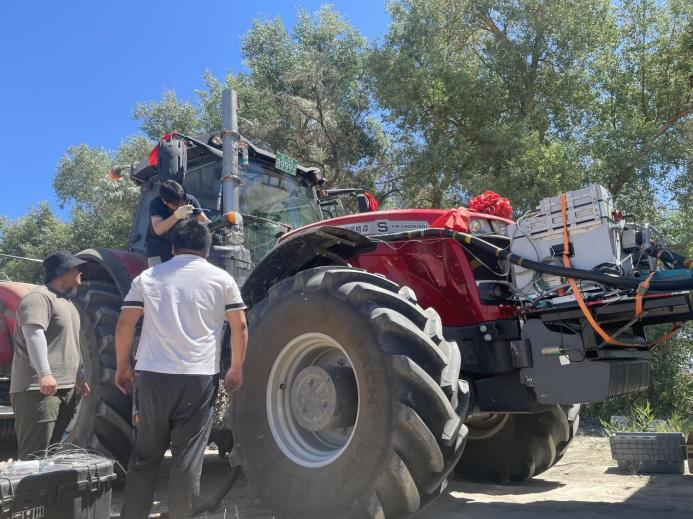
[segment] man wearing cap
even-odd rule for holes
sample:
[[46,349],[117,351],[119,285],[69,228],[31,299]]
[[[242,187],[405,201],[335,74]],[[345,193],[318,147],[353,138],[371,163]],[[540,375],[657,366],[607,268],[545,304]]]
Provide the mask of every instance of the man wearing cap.
[[80,320],[79,313],[67,294],[81,284],[81,274],[78,267],[85,262],[65,251],[59,251],[45,258],[43,263],[45,271],[44,285],[35,288],[22,298],[18,307],[10,391],[15,417],[19,459],[25,459],[32,454],[43,452],[51,444],[59,442],[74,413],[76,401],[75,390],[83,396],[88,396],[91,390],[82,377],[78,379],[79,363],[79,340]]

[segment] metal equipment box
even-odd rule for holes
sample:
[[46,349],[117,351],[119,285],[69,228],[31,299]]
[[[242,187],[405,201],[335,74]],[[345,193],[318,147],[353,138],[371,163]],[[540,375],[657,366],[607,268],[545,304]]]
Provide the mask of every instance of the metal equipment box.
[[[620,230],[613,220],[613,203],[611,195],[603,186],[592,185],[583,189],[566,193],[567,220],[570,237],[570,256],[572,267],[580,269],[591,270],[600,265],[621,266]],[[511,250],[514,254],[535,261],[557,265],[562,265],[563,245],[563,220],[560,203],[560,197],[550,197],[542,200],[534,214],[509,226],[508,233],[511,238]],[[530,270],[513,265],[513,274],[515,287],[521,295],[531,298],[560,286],[563,282],[560,277],[542,275]]]
[[683,474],[686,456],[685,439],[683,433],[671,432],[664,433],[636,432],[624,433],[618,432],[609,437],[612,456],[618,463],[619,469],[631,472],[646,473],[666,473]]
[[[58,454],[35,462],[37,470],[27,473],[12,470],[12,465],[0,475],[0,519],[108,519],[110,515],[112,488],[112,482],[116,477],[112,460],[85,452],[67,455]],[[18,462],[27,466],[30,462]]]

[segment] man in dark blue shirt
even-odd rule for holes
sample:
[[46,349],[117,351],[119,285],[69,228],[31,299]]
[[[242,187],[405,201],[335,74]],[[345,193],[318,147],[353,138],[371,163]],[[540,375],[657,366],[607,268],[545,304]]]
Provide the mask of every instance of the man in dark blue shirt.
[[194,196],[186,194],[184,188],[177,182],[170,179],[161,183],[159,190],[159,197],[152,200],[149,211],[150,219],[146,243],[148,262],[150,267],[168,260],[172,258],[172,249],[170,239],[172,228],[180,221],[195,216],[200,222],[205,223],[209,222],[198,201]]

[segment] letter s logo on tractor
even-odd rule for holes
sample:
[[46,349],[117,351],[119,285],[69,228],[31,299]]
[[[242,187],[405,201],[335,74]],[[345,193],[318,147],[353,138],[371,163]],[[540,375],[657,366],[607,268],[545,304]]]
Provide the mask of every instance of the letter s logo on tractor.
[[378,221],[344,225],[342,227],[358,232],[364,235],[372,235],[396,233],[428,228],[428,222],[424,220],[376,220]]

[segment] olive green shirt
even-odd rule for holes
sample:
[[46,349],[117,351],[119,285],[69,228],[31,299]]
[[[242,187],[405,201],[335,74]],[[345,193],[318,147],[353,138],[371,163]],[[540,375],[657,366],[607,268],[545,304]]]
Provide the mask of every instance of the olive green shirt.
[[46,286],[39,286],[28,293],[21,299],[16,313],[15,346],[12,367],[10,393],[39,389],[39,377],[37,371],[31,362],[21,326],[31,324],[40,326],[44,330],[46,338],[48,361],[52,375],[56,380],[59,388],[69,388],[74,386],[79,366],[79,340],[80,320],[79,313],[71,300],[63,294]]

